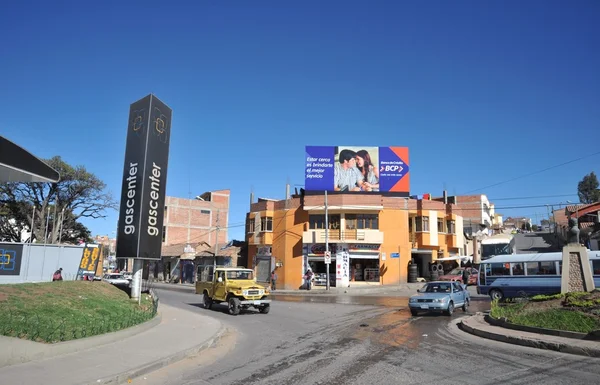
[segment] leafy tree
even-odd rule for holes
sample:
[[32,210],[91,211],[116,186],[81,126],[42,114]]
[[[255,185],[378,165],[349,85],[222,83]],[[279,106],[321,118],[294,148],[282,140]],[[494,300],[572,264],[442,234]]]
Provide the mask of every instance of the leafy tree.
[[538,225],[534,224],[532,227],[532,230],[536,232],[537,232],[539,228]]
[[8,183],[0,184],[0,240],[16,242],[21,242],[21,235],[24,231],[29,232],[34,218],[32,235],[34,240],[43,242],[47,227],[47,243],[57,243],[60,237],[63,242],[72,243],[89,240],[90,232],[79,220],[83,218],[102,218],[106,216],[106,211],[110,209],[117,209],[117,204],[110,193],[105,192],[106,184],[82,166],[71,166],[57,156],[45,162],[58,171],[61,177],[60,181],[56,183]]
[[527,231],[531,231],[532,228],[530,223],[528,222],[526,222],[525,226]]
[[526,229],[526,225],[527,224],[523,223],[521,225],[521,230],[525,231]]
[[593,203],[600,201],[600,193],[599,186],[600,186],[596,173],[592,172],[584,177],[578,184],[578,194],[580,202],[588,204]]

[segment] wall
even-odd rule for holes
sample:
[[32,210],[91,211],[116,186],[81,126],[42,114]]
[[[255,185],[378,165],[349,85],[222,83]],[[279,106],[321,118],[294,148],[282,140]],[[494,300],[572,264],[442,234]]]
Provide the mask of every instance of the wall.
[[26,244],[16,243],[0,243],[0,250],[5,257],[3,260],[5,263],[9,254],[11,259],[15,250],[16,252],[18,261],[20,261],[20,268],[18,268],[18,275],[8,275],[6,270],[0,268],[0,284],[13,283],[36,282],[51,281],[53,273],[59,268],[63,268],[62,274],[64,280],[72,280],[76,277],[84,248],[82,246],[60,245]]
[[[411,258],[411,246],[409,242],[408,222],[409,212],[401,209],[386,209],[380,212],[379,216],[380,230],[384,232],[384,242],[381,247],[381,254],[386,253],[386,258],[383,262],[380,258],[380,269],[381,283],[384,285],[392,285],[407,282],[408,268],[408,262]],[[392,253],[400,253],[399,258],[392,258]]]
[[163,244],[170,245],[184,243],[193,243],[206,242],[213,245],[215,240],[215,233],[214,228],[218,225],[220,229],[218,237],[218,243],[226,243],[228,238],[227,232],[229,208],[229,190],[210,192],[211,201],[205,201],[194,199],[186,199],[167,196],[165,204],[165,214],[164,227],[165,231]]

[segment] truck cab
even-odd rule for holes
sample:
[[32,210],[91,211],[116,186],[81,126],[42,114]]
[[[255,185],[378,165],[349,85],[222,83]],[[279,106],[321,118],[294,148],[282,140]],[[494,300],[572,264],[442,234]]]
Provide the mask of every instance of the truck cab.
[[203,301],[205,309],[210,309],[214,303],[227,303],[230,314],[237,315],[243,310],[253,307],[259,310],[260,313],[267,314],[270,309],[269,289],[256,282],[253,270],[241,267],[217,267],[216,269],[212,266],[198,266],[198,270],[195,294],[203,294]]

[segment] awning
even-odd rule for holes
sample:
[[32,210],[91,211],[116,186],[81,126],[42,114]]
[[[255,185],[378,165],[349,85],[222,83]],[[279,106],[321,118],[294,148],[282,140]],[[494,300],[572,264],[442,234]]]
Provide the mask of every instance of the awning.
[[5,138],[0,135],[0,182],[45,182],[54,183],[59,181],[60,177],[59,173],[55,170],[26,150]]

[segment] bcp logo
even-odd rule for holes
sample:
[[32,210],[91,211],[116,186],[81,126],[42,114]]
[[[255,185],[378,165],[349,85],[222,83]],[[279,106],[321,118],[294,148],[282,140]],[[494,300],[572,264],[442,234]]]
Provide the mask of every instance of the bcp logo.
[[401,166],[397,165],[384,165],[386,166],[381,166],[380,172],[398,172],[402,171],[403,168]]

